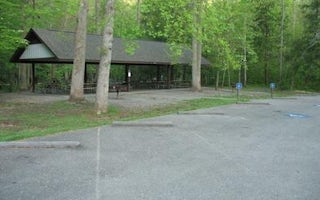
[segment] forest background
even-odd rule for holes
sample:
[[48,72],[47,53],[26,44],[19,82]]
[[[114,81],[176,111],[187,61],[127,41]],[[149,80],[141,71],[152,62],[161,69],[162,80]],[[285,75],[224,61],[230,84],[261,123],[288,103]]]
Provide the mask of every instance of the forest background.
[[[201,77],[201,84],[208,86],[229,86],[233,83],[240,82],[245,84],[266,85],[274,81],[280,89],[289,89],[320,90],[320,0],[172,0],[168,1],[158,0],[117,0],[115,6],[114,29],[114,36],[129,39],[137,39],[158,40],[170,43],[173,50],[179,53],[179,45],[183,44],[191,47],[194,32],[202,47],[202,55],[212,62],[212,66],[208,68],[202,68]],[[30,81],[31,67],[26,64],[18,64],[10,63],[9,60],[16,48],[26,44],[23,38],[30,28],[41,28],[59,30],[75,31],[79,1],[49,0],[0,0],[0,90],[14,91],[19,90],[26,90],[30,88]],[[72,65],[41,64],[37,66],[37,81],[49,81],[55,79],[61,81],[70,80]],[[89,0],[88,33],[101,34],[105,0]],[[123,67],[111,67],[110,79],[117,81],[123,79]],[[150,73],[151,68],[140,67],[136,69],[140,80]],[[195,1],[200,6],[197,15],[199,16],[196,25],[192,21],[195,13],[191,7]],[[94,67],[89,72],[93,81],[96,77],[96,71]]]

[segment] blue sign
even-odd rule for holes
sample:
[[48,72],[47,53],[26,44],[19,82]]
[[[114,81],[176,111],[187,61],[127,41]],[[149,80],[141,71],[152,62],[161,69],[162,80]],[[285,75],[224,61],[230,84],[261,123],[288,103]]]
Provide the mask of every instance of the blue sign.
[[270,83],[270,87],[271,89],[275,89],[276,85],[275,83]]
[[236,87],[238,90],[242,89],[243,85],[242,87],[242,83],[236,83]]

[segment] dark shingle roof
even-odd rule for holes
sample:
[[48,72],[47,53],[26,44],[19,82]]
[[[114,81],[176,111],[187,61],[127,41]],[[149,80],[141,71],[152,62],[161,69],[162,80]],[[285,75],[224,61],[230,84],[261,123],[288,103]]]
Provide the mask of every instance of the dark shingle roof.
[[[130,42],[119,38],[114,38],[112,56],[112,63],[115,64],[157,65],[170,65],[174,63],[191,65],[192,61],[192,50],[185,48],[183,49],[183,53],[177,61],[174,61],[170,55],[172,55],[169,48],[169,45],[163,42],[153,41],[138,40]],[[31,43],[43,43],[54,54],[54,58],[28,59],[20,59],[20,57],[26,48],[21,48],[17,50],[10,60],[13,62],[24,62],[35,63],[39,62],[46,63],[72,63],[74,56],[74,40],[75,32],[57,31],[42,29],[31,29],[25,38]],[[101,35],[87,34],[86,63],[99,63],[100,57],[100,50],[102,39]],[[132,54],[127,53],[128,44],[134,45],[134,50]],[[210,62],[203,58],[202,59],[202,65],[210,65]]]

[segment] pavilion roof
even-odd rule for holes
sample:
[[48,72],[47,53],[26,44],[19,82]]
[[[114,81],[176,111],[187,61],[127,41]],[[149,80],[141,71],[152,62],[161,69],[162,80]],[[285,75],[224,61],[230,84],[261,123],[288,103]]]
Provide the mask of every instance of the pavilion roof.
[[[50,30],[44,29],[30,29],[25,39],[29,41],[29,45],[23,48],[18,48],[15,52],[10,61],[20,63],[73,63],[74,55],[74,50],[75,32]],[[178,64],[191,65],[192,61],[192,51],[187,48],[183,48],[182,55],[177,59],[172,58],[173,53],[170,50],[169,44],[157,41],[137,40],[132,41],[119,38],[114,38],[112,53],[112,64],[144,65],[169,65]],[[100,50],[103,36],[94,34],[87,34],[86,63],[93,64],[98,64],[100,59]],[[202,58],[202,65],[210,65],[210,62],[204,58]],[[128,52],[129,48],[133,48],[132,53]]]

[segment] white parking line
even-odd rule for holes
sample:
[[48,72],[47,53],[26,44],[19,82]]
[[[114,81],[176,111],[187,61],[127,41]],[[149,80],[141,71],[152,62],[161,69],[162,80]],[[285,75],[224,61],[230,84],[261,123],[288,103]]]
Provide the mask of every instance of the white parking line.
[[96,200],[99,200],[100,198],[100,153],[101,149],[100,144],[100,126],[97,131],[97,142],[96,159],[96,189],[95,187],[96,193]]

